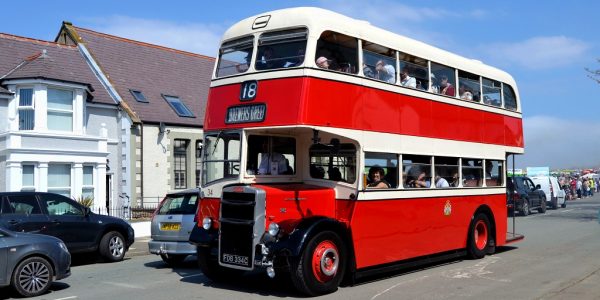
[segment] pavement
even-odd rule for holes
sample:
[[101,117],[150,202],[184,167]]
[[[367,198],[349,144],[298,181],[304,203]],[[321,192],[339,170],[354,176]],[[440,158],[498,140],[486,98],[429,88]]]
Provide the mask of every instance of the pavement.
[[129,250],[126,254],[126,257],[131,257],[145,255],[149,255],[148,243],[150,240],[150,231],[151,221],[144,221],[142,222],[133,222],[129,224],[134,228],[135,234],[135,239],[134,243],[130,246]]

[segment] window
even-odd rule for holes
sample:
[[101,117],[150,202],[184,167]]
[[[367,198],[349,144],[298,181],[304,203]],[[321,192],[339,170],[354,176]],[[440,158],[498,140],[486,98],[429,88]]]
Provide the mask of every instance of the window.
[[2,211],[3,214],[17,214],[28,215],[33,214],[37,215],[42,213],[40,206],[37,200],[34,196],[28,195],[13,195],[7,197],[8,205],[3,204]]
[[402,155],[403,167],[403,176],[404,187],[409,188],[429,188],[431,185],[431,156],[407,155]]
[[344,143],[340,144],[339,141],[334,140],[330,145],[318,144],[313,144],[309,150],[309,155],[310,163],[309,170],[311,178],[329,180],[342,182],[353,183],[356,181],[356,149],[354,145],[349,143]]
[[248,139],[247,174],[252,175],[291,175],[295,174],[296,147],[296,141],[294,138],[284,137],[251,135]]
[[202,161],[201,162],[203,143],[202,145],[202,140],[197,140],[196,143],[196,168],[195,172],[196,176],[196,187],[200,186],[201,181],[201,177]]
[[216,77],[228,76],[246,72],[250,66],[250,62],[252,57],[254,37],[250,36],[224,43],[219,50],[219,59],[216,71]]
[[183,189],[187,188],[187,182],[186,178],[187,170],[187,150],[189,142],[188,140],[175,139],[174,144],[174,151],[173,149],[174,157],[174,171],[175,189]]
[[47,90],[47,101],[48,99],[47,108],[48,109],[47,116],[47,126],[49,130],[66,131],[73,131],[73,93],[72,91],[49,88]]
[[46,194],[42,194],[40,197],[43,205],[45,205],[50,216],[81,216],[85,213],[75,204],[75,202],[69,199],[55,195]]
[[456,84],[455,69],[439,64],[431,62],[431,71],[432,75],[431,77],[432,83],[432,87],[431,91],[435,93],[454,97],[456,96],[456,92],[455,88]]
[[197,203],[197,195],[171,195],[166,197],[163,201],[157,213],[159,215],[171,215],[175,214],[180,215],[191,215],[196,213]]
[[501,106],[501,86],[500,82],[486,78],[482,78],[483,98],[483,103],[490,105],[497,106]]
[[50,164],[48,167],[48,191],[54,193],[60,194],[67,197],[71,196],[71,164]]
[[463,100],[479,102],[481,98],[480,77],[477,75],[463,71],[459,70],[459,97]]
[[173,96],[163,95],[163,97],[169,104],[176,113],[181,117],[195,117],[189,108],[181,101],[179,97]]
[[506,109],[512,110],[516,110],[517,108],[517,103],[515,94],[512,87],[510,85],[506,84],[502,84],[503,88],[504,100],[504,105]]
[[33,165],[23,165],[22,168],[22,186],[21,190],[24,191],[34,191],[35,189],[35,185],[34,174],[35,166]]
[[486,160],[485,170],[485,174],[486,186],[503,186],[504,168],[503,161],[495,160]]
[[357,66],[358,62],[358,50],[357,52],[358,43],[356,38],[330,31],[325,31],[321,36],[317,43],[316,60],[320,61],[322,57],[326,59],[328,63],[326,67],[322,65],[320,67],[343,72],[356,74],[358,70]]
[[19,125],[19,130],[34,130],[34,116],[35,118],[33,95],[33,89],[29,88],[23,88],[19,90],[19,101],[18,105]]
[[280,68],[294,67],[302,65],[304,61],[308,31],[305,29],[296,29],[292,30],[264,33],[260,36],[258,41],[257,58],[255,64],[255,70],[264,70]]
[[206,135],[204,139],[204,147],[203,152],[204,154],[202,174],[203,178],[203,184],[227,178],[235,178],[239,176],[240,160],[240,153],[241,149],[240,144],[240,132],[215,132]]
[[83,166],[83,176],[82,197],[84,198],[94,198],[94,166]]
[[434,182],[436,188],[448,188],[457,187],[460,185],[459,172],[459,159],[451,157],[434,157],[434,175],[435,173]]
[[[420,90],[429,90],[429,82],[428,61],[424,59],[404,53],[400,52],[400,82],[402,86],[419,89]],[[404,78],[404,71],[409,76]]]
[[134,97],[136,101],[144,103],[149,103],[149,102],[145,96],[141,91],[134,90],[130,90],[131,93]]
[[478,187],[482,186],[483,170],[483,164],[481,159],[474,159],[462,158],[462,169],[463,187]]
[[376,44],[365,41],[363,41],[363,75],[366,77],[372,78],[389,83],[396,83],[396,51]]
[[398,158],[396,154],[388,153],[381,153],[365,152],[365,174],[367,174],[367,188],[398,188]]

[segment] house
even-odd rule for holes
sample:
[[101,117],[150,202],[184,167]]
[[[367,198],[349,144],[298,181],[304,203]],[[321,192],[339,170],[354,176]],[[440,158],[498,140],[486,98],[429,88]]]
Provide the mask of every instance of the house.
[[128,108],[121,121],[122,150],[121,169],[122,176],[120,184],[121,192],[132,200],[132,205],[143,205],[157,203],[168,191],[200,186],[200,156],[202,144],[204,113],[215,58],[109,35],[76,26],[64,21],[61,29],[55,40],[58,44],[78,46],[115,101]]
[[0,175],[0,191],[34,190],[55,192],[76,198],[90,196],[96,199],[105,199],[111,196],[106,194],[108,184],[112,178],[120,180],[119,165],[120,150],[118,124],[119,109],[116,102],[112,99],[93,73],[76,47],[0,33]]
[[156,205],[168,191],[198,186],[200,182],[200,166],[199,161],[202,145],[204,111],[214,62],[214,58],[110,35],[75,26],[64,21],[54,42],[44,41],[0,33],[0,175],[0,191],[31,190],[56,192],[76,198],[93,195],[95,209],[119,209],[124,207]]

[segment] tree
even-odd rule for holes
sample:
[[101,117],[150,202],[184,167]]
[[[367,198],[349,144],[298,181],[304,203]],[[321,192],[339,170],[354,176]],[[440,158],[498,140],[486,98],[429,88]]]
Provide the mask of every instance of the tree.
[[[595,70],[587,68],[584,69],[589,73],[588,76],[590,78],[598,83],[600,83],[600,69],[595,69]],[[600,59],[598,59],[599,64],[600,63]]]

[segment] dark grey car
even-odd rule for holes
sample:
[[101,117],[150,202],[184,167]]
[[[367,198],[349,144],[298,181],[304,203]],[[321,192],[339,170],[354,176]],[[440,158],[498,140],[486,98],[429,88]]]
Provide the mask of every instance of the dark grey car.
[[168,194],[160,204],[151,222],[151,241],[149,241],[149,249],[150,253],[159,254],[163,260],[168,264],[177,264],[182,262],[187,256],[196,254],[196,247],[188,242],[190,234],[195,225],[194,217],[200,200],[200,189],[196,188]]
[[19,233],[0,227],[0,286],[5,286],[12,285],[20,295],[28,297],[40,295],[47,291],[53,281],[62,279],[70,275],[70,269],[71,257],[65,245],[60,239],[45,235],[26,233]]

